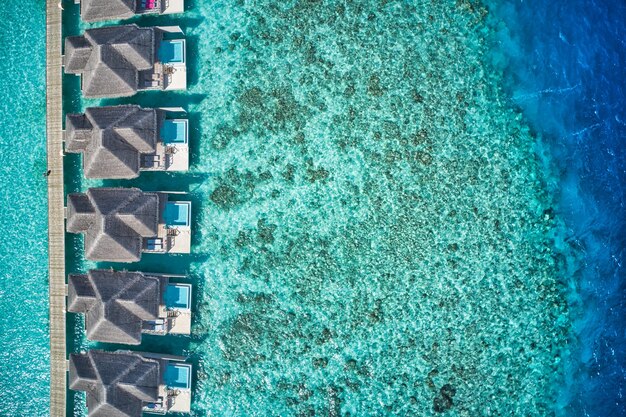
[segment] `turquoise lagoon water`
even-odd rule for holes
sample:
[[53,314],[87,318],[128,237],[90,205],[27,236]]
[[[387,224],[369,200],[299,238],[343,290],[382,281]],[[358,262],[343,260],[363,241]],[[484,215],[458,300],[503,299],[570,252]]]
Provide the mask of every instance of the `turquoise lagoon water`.
[[0,128],[0,193],[2,200],[2,214],[0,218],[0,257],[2,269],[0,273],[0,417],[48,416],[49,398],[49,356],[47,288],[47,219],[46,182],[43,174],[46,170],[45,127],[45,9],[42,1],[21,2],[1,2],[0,7],[0,42],[3,46],[0,62],[0,102],[2,117]]

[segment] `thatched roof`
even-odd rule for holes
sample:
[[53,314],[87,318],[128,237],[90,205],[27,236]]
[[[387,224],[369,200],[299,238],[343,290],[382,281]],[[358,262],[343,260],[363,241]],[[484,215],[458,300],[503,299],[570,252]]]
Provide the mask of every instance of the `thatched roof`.
[[83,75],[82,88],[84,96],[89,98],[118,97],[130,96],[137,92],[139,80],[139,72],[154,68],[156,46],[161,36],[161,32],[152,27],[144,28],[133,25],[127,25],[98,28],[85,30],[84,35],[65,38],[65,50],[64,67],[66,73]]
[[163,279],[158,277],[145,275],[141,272],[136,272],[105,270],[92,270],[86,275],[69,275],[68,292],[68,311],[76,313],[85,313],[86,336],[91,340],[112,343],[119,343],[137,345],[141,343],[141,332],[143,321],[157,319],[162,297]]
[[84,114],[67,114],[66,119],[65,142],[65,151],[73,153],[83,153],[83,169],[86,178],[128,179],[137,177],[139,173],[142,155],[155,153],[157,140],[159,133],[159,127],[164,117],[163,112],[155,109],[143,109],[139,106],[127,105],[121,106],[87,108]]
[[70,355],[69,374],[69,388],[76,391],[85,391],[87,395],[87,405],[89,412],[89,417],[141,417],[144,404],[158,401],[158,389],[161,382],[161,365],[158,360],[145,358],[134,352],[107,352],[96,350],[92,350],[86,353]]
[[136,14],[137,6],[137,0],[81,0],[81,18],[87,22],[93,22],[107,20],[118,20],[131,18]]
[[147,193],[135,188],[91,188],[85,194],[81,193],[68,194],[67,201],[67,231],[73,233],[84,233],[85,257],[93,261],[130,262],[139,262],[143,245],[143,238],[157,237],[161,195],[154,193]]
[[68,73],[76,73],[75,71],[85,68],[88,62],[92,52],[92,46],[88,39],[84,36],[73,36],[71,37],[66,37],[65,42],[65,56],[64,60],[65,71]]

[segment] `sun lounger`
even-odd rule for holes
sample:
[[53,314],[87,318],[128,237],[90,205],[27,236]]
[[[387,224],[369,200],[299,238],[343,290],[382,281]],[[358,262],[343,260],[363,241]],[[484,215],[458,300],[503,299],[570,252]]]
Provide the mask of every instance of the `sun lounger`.
[[145,80],[144,83],[144,87],[149,88],[155,87],[159,87],[160,86],[160,82],[156,80]]
[[142,166],[146,168],[156,168],[160,167],[161,163],[159,155],[144,155],[142,159]]

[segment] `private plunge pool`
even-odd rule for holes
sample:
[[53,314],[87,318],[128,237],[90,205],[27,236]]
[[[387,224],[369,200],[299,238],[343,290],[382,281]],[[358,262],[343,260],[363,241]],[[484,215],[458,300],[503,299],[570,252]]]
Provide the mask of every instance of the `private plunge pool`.
[[185,119],[173,119],[169,120],[164,120],[161,131],[161,138],[164,144],[168,145],[177,144],[187,144],[188,140],[188,121]]
[[164,212],[164,221],[166,226],[175,227],[190,227],[191,202],[177,201],[175,202],[167,202]]
[[160,62],[167,64],[185,64],[185,39],[177,39],[175,40],[167,40],[161,41],[158,51],[158,58]]
[[167,285],[164,296],[164,301],[166,308],[176,309],[183,310],[189,310],[191,305],[191,285],[187,284],[177,284],[171,283]]
[[164,381],[166,386],[170,388],[185,389],[191,389],[191,378],[192,374],[191,369],[191,365],[187,364],[179,363],[169,363],[167,366],[164,377]]

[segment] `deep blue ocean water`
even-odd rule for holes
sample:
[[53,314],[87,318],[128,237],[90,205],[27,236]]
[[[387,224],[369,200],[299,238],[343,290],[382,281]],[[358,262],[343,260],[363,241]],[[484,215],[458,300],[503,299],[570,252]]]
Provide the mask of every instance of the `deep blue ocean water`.
[[[500,19],[494,49],[494,61],[504,72],[507,90],[513,103],[521,108],[526,119],[540,138],[539,153],[547,162],[546,168],[552,170],[549,186],[557,197],[559,213],[564,220],[567,228],[561,249],[564,255],[565,277],[571,290],[569,298],[574,329],[572,354],[566,366],[566,385],[561,392],[560,405],[569,416],[626,416],[626,274],[624,270],[626,237],[626,2],[619,0],[524,0],[492,2],[493,20]],[[576,256],[568,256],[572,249]]]

